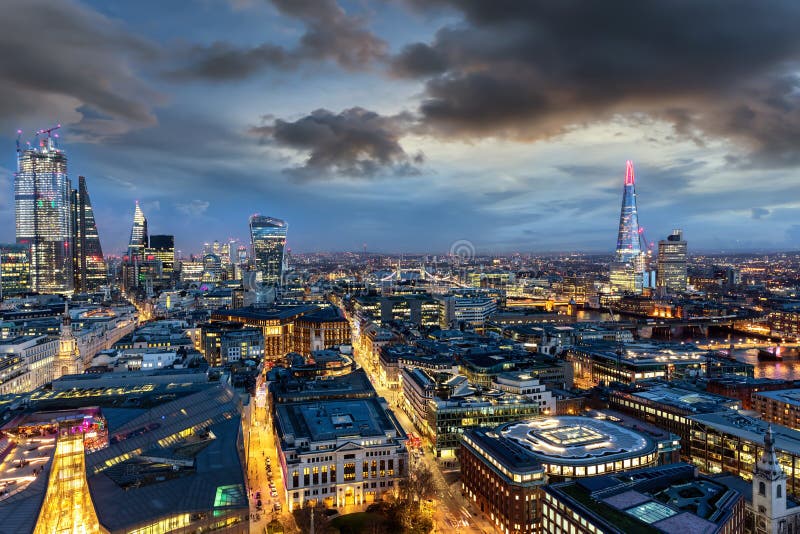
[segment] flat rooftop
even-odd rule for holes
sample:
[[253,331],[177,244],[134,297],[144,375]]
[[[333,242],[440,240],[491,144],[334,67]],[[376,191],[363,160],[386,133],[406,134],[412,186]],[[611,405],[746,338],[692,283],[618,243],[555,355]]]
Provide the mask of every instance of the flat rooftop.
[[660,385],[640,391],[634,391],[631,395],[661,404],[677,407],[692,412],[711,412],[740,407],[740,401],[723,396],[665,385]]
[[576,466],[603,463],[647,455],[657,452],[657,442],[643,433],[619,425],[607,419],[600,419],[576,416],[559,416],[506,424],[496,430],[501,439],[510,440],[544,463]]
[[395,422],[388,415],[378,397],[361,399],[328,400],[324,402],[307,402],[278,405],[277,410],[278,423],[282,440],[291,435],[295,440],[306,439],[313,442],[330,441],[352,436],[357,437],[382,436],[389,434],[396,436],[402,435]]
[[744,415],[732,410],[722,411],[723,412],[693,415],[688,418],[706,426],[757,444],[763,444],[766,431],[771,425],[775,443],[775,448],[793,455],[800,456],[800,431],[795,430],[781,425],[771,424],[760,419]]
[[754,393],[754,395],[782,403],[793,405],[800,405],[800,388],[793,389],[764,391]]

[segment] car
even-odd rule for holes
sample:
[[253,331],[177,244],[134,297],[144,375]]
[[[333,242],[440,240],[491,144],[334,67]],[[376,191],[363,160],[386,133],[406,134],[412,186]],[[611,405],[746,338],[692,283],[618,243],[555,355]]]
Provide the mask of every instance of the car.
[[273,506],[273,510],[275,511],[279,511],[283,508],[282,507],[280,503],[275,503]]
[[278,496],[278,495],[277,491],[273,491],[272,490],[271,495],[273,498],[277,498]]
[[262,501],[259,499],[256,504],[257,508],[259,508],[259,510],[262,506]]
[[261,494],[259,490],[257,493],[256,491],[256,499],[260,500],[261,498]]

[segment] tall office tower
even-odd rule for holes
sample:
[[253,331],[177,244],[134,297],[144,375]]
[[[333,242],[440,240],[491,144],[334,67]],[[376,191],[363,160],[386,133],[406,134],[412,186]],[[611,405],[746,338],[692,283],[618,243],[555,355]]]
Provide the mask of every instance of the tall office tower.
[[685,291],[687,286],[687,242],[683,240],[682,231],[678,229],[674,229],[667,239],[659,241],[657,267],[657,276],[656,287],[660,288],[664,288],[668,291]]
[[31,289],[43,293],[63,293],[72,291],[74,285],[72,243],[73,234],[70,204],[71,196],[71,185],[67,172],[67,154],[57,146],[57,134],[52,133],[58,127],[37,132],[36,142],[22,149],[17,142],[17,171],[15,179],[16,242],[29,246],[30,254]]
[[147,221],[141,209],[137,199],[135,206],[135,210],[128,250],[128,255],[132,263],[135,257],[143,261],[145,250],[149,245],[147,226]]
[[72,190],[72,221],[74,236],[73,258],[75,277],[75,290],[81,292],[92,291],[107,283],[107,270],[103,255],[96,223],[86,183],[85,177],[79,175],[78,189]]
[[642,293],[645,264],[645,257],[638,217],[635,188],[635,181],[633,164],[629,159],[626,163],[626,169],[617,243],[614,260],[611,265],[610,276],[612,287],[620,291],[635,293]]
[[256,271],[261,272],[261,281],[267,285],[276,286],[281,285],[284,251],[288,226],[286,222],[275,218],[258,215],[252,215],[249,222],[251,235],[252,259]]
[[162,270],[162,276],[166,279],[173,281],[175,269],[175,258],[174,235],[151,235],[149,239],[150,245],[148,251],[148,255],[152,255],[161,262]]
[[22,244],[0,244],[0,300],[6,297],[25,293],[31,291],[30,282],[30,271],[29,250],[27,246]]

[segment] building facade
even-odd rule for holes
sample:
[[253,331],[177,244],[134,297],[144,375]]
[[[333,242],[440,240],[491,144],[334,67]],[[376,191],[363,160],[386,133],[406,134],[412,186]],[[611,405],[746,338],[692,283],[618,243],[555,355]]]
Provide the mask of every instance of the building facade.
[[17,149],[17,171],[14,182],[15,188],[16,242],[30,248],[31,289],[43,293],[67,293],[72,291],[74,286],[73,256],[72,252],[73,238],[71,207],[71,184],[67,171],[67,154],[56,144],[56,138],[48,130],[47,137],[40,140],[37,135],[36,145]]
[[92,291],[107,283],[107,269],[103,254],[93,210],[84,175],[79,177],[77,189],[72,190],[72,224],[74,231],[73,262],[75,279],[74,283],[76,292],[87,292]]
[[664,240],[659,241],[658,248],[656,288],[663,288],[668,292],[680,292],[686,290],[688,278],[687,261],[687,244],[683,237],[682,230],[676,229]]
[[268,285],[277,286],[282,285],[284,254],[288,225],[285,221],[276,218],[257,215],[252,215],[249,221],[251,238],[252,260],[255,270],[261,274],[261,282]]
[[31,291],[30,271],[29,250],[28,246],[21,244],[0,244],[0,299],[11,296],[23,294]]

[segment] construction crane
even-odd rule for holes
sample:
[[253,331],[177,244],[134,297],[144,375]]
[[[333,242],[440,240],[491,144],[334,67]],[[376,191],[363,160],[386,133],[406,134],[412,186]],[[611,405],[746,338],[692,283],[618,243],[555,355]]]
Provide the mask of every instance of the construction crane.
[[[37,131],[36,132],[36,136],[38,136],[42,134],[47,134],[48,137],[52,137],[52,132],[61,128],[61,124],[59,122],[56,126],[49,128],[41,129]],[[57,133],[54,137],[58,137]]]

